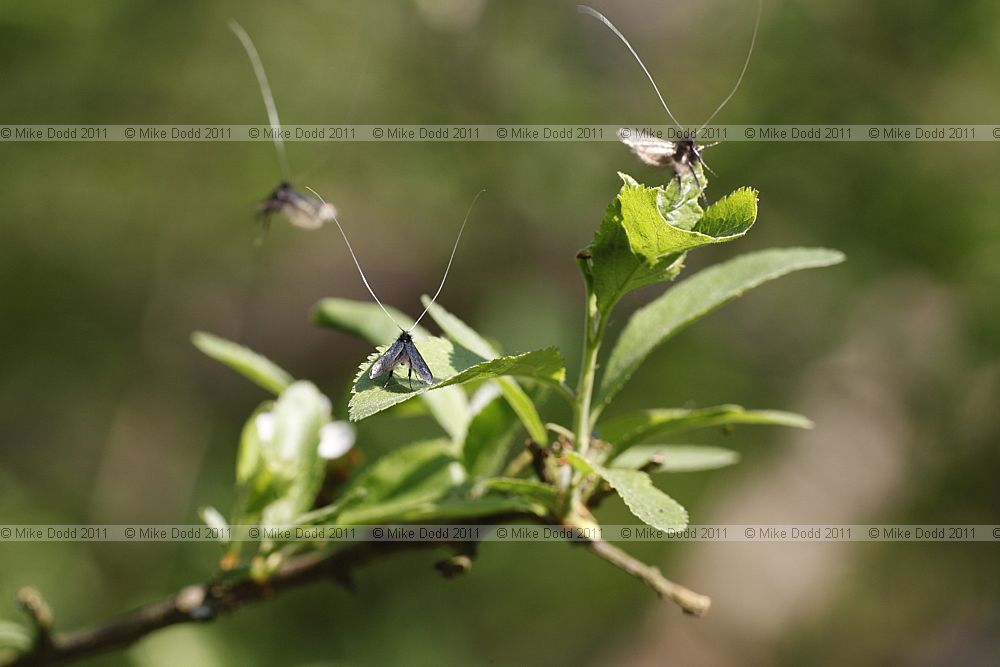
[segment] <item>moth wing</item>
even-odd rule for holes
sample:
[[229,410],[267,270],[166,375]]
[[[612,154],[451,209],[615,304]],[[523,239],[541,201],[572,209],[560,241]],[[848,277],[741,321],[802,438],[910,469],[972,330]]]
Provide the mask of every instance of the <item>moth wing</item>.
[[423,358],[412,341],[413,340],[401,341],[405,351],[405,355],[408,359],[410,366],[419,378],[427,384],[433,384],[434,380],[433,375]]
[[404,342],[397,339],[382,356],[379,357],[372,365],[368,374],[371,380],[391,370],[400,363],[400,358],[404,355],[405,351]]
[[334,217],[335,211],[332,206],[321,201],[314,197],[303,194],[289,189],[287,201],[283,203],[282,211],[288,219],[290,223],[299,228],[311,230],[319,228]]
[[638,136],[633,132],[627,132],[622,128],[618,133],[619,140],[627,146],[643,162],[652,166],[662,167],[671,164],[677,147],[676,143],[655,137],[647,136]]

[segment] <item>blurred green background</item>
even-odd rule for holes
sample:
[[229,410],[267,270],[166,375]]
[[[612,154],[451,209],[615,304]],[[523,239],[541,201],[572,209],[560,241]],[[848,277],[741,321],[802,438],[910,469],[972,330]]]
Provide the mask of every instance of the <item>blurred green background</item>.
[[[691,510],[693,523],[1000,523],[1000,308],[1000,151],[991,143],[733,143],[712,149],[710,199],[745,184],[761,190],[761,216],[746,240],[693,253],[687,272],[745,251],[771,246],[822,245],[846,251],[846,265],[783,279],[744,298],[680,335],[652,357],[612,410],[724,403],[801,411],[818,423],[806,434],[767,428],[693,434],[691,440],[740,449],[744,462],[721,472],[661,476],[662,486]],[[237,433],[263,392],[195,352],[187,337],[196,328],[239,339],[341,400],[368,345],[309,324],[308,310],[321,296],[366,297],[335,230],[308,234],[278,223],[258,250],[253,207],[281,178],[273,150],[265,143],[7,143],[0,145],[4,213],[0,243],[0,523],[195,523],[201,504],[229,507]],[[362,570],[353,595],[331,584],[295,591],[212,624],[170,629],[90,665],[442,665],[995,664],[1000,652],[1000,553],[995,544],[693,544],[629,546],[674,578],[714,598],[711,614],[696,621],[585,551],[561,544],[485,544],[470,576],[445,582],[431,569],[435,554],[412,554]],[[643,75],[614,37],[567,2],[420,0],[408,3],[92,2],[0,3],[0,123],[264,124],[264,110],[247,60],[225,21],[237,18],[256,40],[286,123],[665,123]],[[384,299],[412,313],[437,282],[458,224],[475,191],[485,187],[441,300],[446,307],[514,352],[557,343],[576,367],[582,294],[573,254],[590,240],[623,170],[650,184],[663,180],[616,143],[292,143],[291,169],[337,204],[373,283]],[[940,3],[767,0],[754,60],[741,89],[716,123],[1000,123],[1000,5],[991,0]],[[0,601],[32,583],[50,600],[63,630],[92,623],[211,575],[218,553],[211,544],[0,544]],[[595,3],[631,37],[682,122],[699,123],[727,92],[746,54],[756,3],[720,0],[613,3]],[[381,416],[359,426],[359,447],[370,456],[429,432],[433,425]],[[611,523],[628,515],[611,501],[600,515]],[[631,297],[612,324],[654,293]]]

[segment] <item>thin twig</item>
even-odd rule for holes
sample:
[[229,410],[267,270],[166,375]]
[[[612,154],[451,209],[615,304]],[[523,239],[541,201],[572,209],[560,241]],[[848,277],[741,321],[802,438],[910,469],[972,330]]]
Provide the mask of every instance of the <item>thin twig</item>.
[[397,552],[438,547],[440,542],[361,542],[331,554],[311,554],[290,559],[264,583],[246,579],[228,583],[212,582],[192,585],[165,599],[139,608],[101,626],[51,635],[48,642],[36,643],[33,649],[6,662],[6,666],[44,665],[70,661],[128,645],[157,630],[177,624],[210,620],[221,614],[233,611],[246,604],[270,597],[275,593],[305,584],[326,579],[334,581],[345,579],[354,568]]
[[[52,616],[46,605],[33,604],[42,598],[36,594],[18,597],[34,619],[42,621],[36,625],[46,628],[44,638],[27,651],[4,662],[3,667],[52,664],[71,661],[127,646],[157,630],[182,623],[210,621],[223,614],[235,611],[244,605],[272,597],[276,593],[298,586],[325,580],[342,583],[349,582],[352,569],[399,552],[434,548],[456,544],[441,542],[360,542],[330,554],[310,554],[289,558],[266,582],[244,579],[232,581],[215,581],[187,586],[164,600],[149,604],[96,627],[51,635],[48,631]],[[666,579],[657,568],[641,562],[607,542],[595,541],[586,543],[595,554],[647,584],[660,596],[674,600],[686,613],[701,616],[708,610],[710,599]],[[460,560],[452,558],[449,566],[471,565],[471,544],[458,543]],[[448,574],[458,574],[450,568]]]
[[669,598],[680,606],[685,613],[697,616],[703,616],[709,609],[711,602],[710,598],[690,590],[665,578],[658,568],[644,563],[635,558],[608,542],[601,540],[588,542],[589,549],[600,557],[642,581],[651,588],[661,597]]

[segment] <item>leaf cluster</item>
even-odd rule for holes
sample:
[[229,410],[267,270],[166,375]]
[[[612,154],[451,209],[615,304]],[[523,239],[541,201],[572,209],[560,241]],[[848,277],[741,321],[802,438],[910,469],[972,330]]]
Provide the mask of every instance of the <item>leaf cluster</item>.
[[[441,336],[416,327],[413,340],[433,373],[433,384],[409,383],[405,377],[369,379],[367,371],[399,333],[375,304],[332,298],[321,300],[313,310],[314,323],[357,336],[373,345],[375,351],[361,363],[352,383],[347,415],[354,422],[386,413],[393,419],[425,415],[438,423],[441,437],[406,443],[352,473],[333,501],[317,506],[328,462],[321,454],[321,440],[333,421],[330,400],[309,381],[297,380],[274,363],[246,348],[202,332],[193,336],[198,348],[275,395],[255,409],[243,429],[236,464],[237,497],[232,520],[269,526],[321,523],[342,525],[473,521],[512,515],[571,526],[595,523],[591,510],[604,495],[616,493],[637,519],[665,531],[683,530],[689,515],[682,505],[654,483],[652,475],[711,470],[737,463],[737,451],[690,443],[688,432],[720,425],[755,424],[811,428],[811,422],[803,416],[775,410],[751,410],[735,405],[695,408],[657,407],[604,419],[604,411],[656,348],[687,326],[749,290],[794,271],[832,265],[844,259],[840,252],[819,248],[782,248],[753,252],[716,264],[678,282],[687,254],[702,246],[733,241],[748,233],[757,218],[757,192],[742,187],[703,209],[696,189],[674,182],[650,188],[621,173],[622,185],[606,211],[591,244],[577,257],[586,290],[585,362],[575,387],[567,383],[564,358],[557,348],[544,345],[526,352],[508,353],[439,304],[423,300]],[[635,289],[662,282],[668,288],[630,316],[616,340],[606,340],[605,324],[622,297]],[[299,546],[264,540],[249,555],[252,569],[262,577]],[[542,416],[552,395],[565,400],[573,410],[577,424],[550,424]],[[235,543],[228,552],[234,564],[248,558]],[[208,508],[205,520],[225,526],[221,513]],[[404,327],[413,321],[393,308],[392,315]]]

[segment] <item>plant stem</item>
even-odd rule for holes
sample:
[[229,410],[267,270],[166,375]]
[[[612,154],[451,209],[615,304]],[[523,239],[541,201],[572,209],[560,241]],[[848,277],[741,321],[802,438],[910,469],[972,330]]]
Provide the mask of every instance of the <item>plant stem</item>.
[[665,578],[658,568],[641,562],[615,546],[602,540],[589,543],[591,551],[597,555],[647,584],[651,588],[661,597],[670,599],[680,606],[684,612],[696,616],[703,616],[708,610],[712,600],[707,596],[699,594]]
[[581,455],[585,455],[590,443],[591,425],[590,411],[597,367],[597,358],[604,330],[604,323],[597,308],[596,297],[588,287],[583,349],[580,374],[576,394],[574,424],[575,448]]
[[290,559],[265,582],[243,579],[228,583],[210,582],[188,586],[164,600],[147,605],[99,626],[65,633],[55,633],[47,643],[38,643],[26,653],[5,657],[0,663],[5,667],[51,664],[79,659],[112,649],[126,646],[157,630],[181,623],[204,622],[253,602],[268,599],[280,591],[320,581],[346,581],[353,569],[392,554],[407,551],[439,548],[444,542],[361,542],[330,554],[315,553]]
[[[227,613],[232,613],[249,604],[270,599],[282,591],[326,581],[349,584],[351,573],[358,568],[396,553],[457,546],[454,542],[419,542],[360,542],[331,553],[314,553],[290,558],[265,582],[242,577],[231,581],[216,580],[190,585],[163,600],[146,605],[109,621],[85,629],[51,634],[24,653],[0,656],[0,667],[18,667],[69,662],[127,646],[158,630],[179,624],[211,621]],[[642,562],[603,540],[587,542],[588,549],[599,557],[642,581],[660,596],[675,601],[686,613],[701,616],[708,610],[710,599],[666,579],[658,569]],[[45,617],[45,626],[50,625],[52,615],[43,602],[31,601],[29,612],[33,618]],[[486,520],[499,523],[519,520],[538,522],[538,516],[508,514],[493,516]],[[460,555],[468,555],[468,543],[459,543]],[[41,597],[35,593],[21,594],[22,601]]]
[[576,400],[576,396],[572,389],[564,382],[563,382],[549,384],[554,387],[560,395],[568,401],[572,406]]

